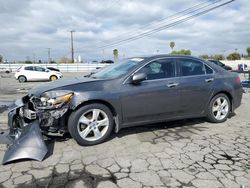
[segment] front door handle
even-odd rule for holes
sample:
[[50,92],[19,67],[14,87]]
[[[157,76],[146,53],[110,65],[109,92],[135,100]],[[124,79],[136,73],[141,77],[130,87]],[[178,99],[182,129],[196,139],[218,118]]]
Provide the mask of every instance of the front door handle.
[[168,82],[167,87],[171,88],[175,87],[179,85],[179,83],[169,83]]
[[206,81],[204,82],[210,82],[214,81],[214,78],[209,78],[204,80]]

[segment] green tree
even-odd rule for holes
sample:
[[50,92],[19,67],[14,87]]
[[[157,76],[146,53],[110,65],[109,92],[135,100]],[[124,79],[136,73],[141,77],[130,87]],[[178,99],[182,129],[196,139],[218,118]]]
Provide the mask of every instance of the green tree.
[[220,54],[215,54],[213,57],[213,59],[218,60],[225,60],[225,59],[224,55]]
[[3,61],[3,57],[4,56],[0,55],[0,63],[4,62]]
[[227,56],[228,61],[229,60],[240,60],[241,59],[241,55],[239,53],[235,52],[232,53]]
[[29,60],[27,60],[23,63],[28,64],[32,64],[33,62]]
[[203,59],[207,59],[205,60],[209,59],[209,55],[205,54],[198,56]]
[[177,55],[191,55],[191,51],[187,49],[188,50],[184,49],[179,50],[181,51],[172,51],[172,53],[170,54]]
[[119,53],[117,49],[114,49],[113,52],[114,57],[114,61],[117,62],[118,61]]
[[169,45],[172,50],[172,52],[175,45],[175,44],[172,40],[172,43],[171,41]]
[[246,50],[248,55],[249,58],[250,56],[250,48],[249,46]]

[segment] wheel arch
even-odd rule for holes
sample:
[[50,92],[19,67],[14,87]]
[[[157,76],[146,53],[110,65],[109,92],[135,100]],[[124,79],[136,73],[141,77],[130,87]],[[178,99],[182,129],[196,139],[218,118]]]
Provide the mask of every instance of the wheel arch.
[[26,76],[24,75],[19,75],[17,79],[18,81],[20,77],[24,77],[26,80],[27,81],[28,80]]
[[88,100],[78,104],[77,106],[72,107],[72,110],[75,111],[82,107],[86,105],[97,103],[98,104],[102,104],[108,107],[110,110],[114,118],[115,124],[114,129],[115,127],[115,132],[117,133],[119,131],[120,127],[120,121],[119,116],[116,110],[113,105],[108,102],[104,100],[96,99],[90,99],[92,100]]
[[231,93],[227,91],[223,90],[224,91],[219,91],[214,93],[210,99],[209,102],[217,95],[220,94],[225,94],[229,99],[230,104],[231,102],[230,109],[231,113],[233,110],[233,97]]

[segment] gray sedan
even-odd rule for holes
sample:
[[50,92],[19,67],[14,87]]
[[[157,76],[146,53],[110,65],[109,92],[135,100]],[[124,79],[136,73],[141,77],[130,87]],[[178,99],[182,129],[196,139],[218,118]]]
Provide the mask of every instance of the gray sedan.
[[[207,117],[208,121],[216,123],[224,122],[233,111],[240,105],[242,96],[242,89],[240,80],[237,74],[229,72],[214,64],[191,56],[179,56],[159,55],[154,56],[129,58],[117,63],[108,66],[98,72],[85,77],[76,78],[68,80],[64,79],[41,85],[30,90],[28,95],[24,96],[9,113],[9,118],[10,134],[12,138],[12,148],[10,147],[7,152],[4,159],[4,163],[17,159],[24,158],[30,158],[38,160],[42,160],[47,151],[44,143],[42,139],[45,135],[57,135],[69,132],[72,137],[81,145],[91,145],[98,144],[106,140],[110,135],[112,131],[118,132],[121,128],[187,118]],[[30,151],[25,151],[28,147]]]

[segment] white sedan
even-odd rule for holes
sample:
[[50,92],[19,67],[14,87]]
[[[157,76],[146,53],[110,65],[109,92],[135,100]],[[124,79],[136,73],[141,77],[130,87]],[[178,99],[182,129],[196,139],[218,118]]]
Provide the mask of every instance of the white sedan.
[[50,81],[56,80],[63,77],[63,76],[60,72],[54,71],[38,66],[22,66],[16,71],[15,76],[16,79],[20,81],[18,82],[35,81],[39,81],[52,80]]

